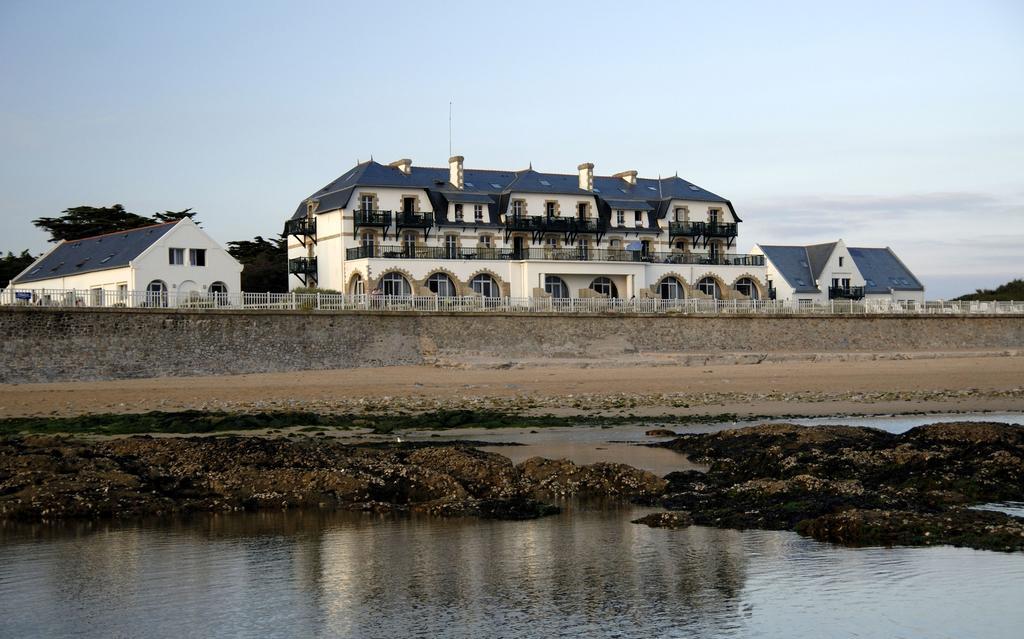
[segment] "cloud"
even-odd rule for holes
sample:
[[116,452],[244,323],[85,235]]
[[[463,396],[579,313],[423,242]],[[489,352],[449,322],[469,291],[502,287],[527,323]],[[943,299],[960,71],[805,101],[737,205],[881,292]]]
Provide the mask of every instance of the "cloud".
[[927,192],[889,195],[804,195],[791,198],[755,199],[748,201],[742,208],[744,238],[761,243],[807,244],[842,239],[851,246],[891,246],[914,271],[935,277],[955,277],[963,287],[974,277],[990,282],[996,279],[1008,280],[1024,274],[1024,198],[1016,193],[1004,196],[975,192]]

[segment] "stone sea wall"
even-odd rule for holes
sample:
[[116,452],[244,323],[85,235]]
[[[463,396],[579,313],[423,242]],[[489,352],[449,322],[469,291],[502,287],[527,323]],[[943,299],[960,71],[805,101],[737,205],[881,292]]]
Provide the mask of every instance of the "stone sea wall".
[[247,373],[418,364],[486,363],[509,366],[524,361],[614,361],[700,363],[727,355],[738,363],[798,357],[855,357],[873,353],[885,356],[982,351],[1013,352],[1024,347],[1024,316],[670,316],[599,316],[460,314],[332,313],[149,310],[0,308],[0,383],[11,383]]

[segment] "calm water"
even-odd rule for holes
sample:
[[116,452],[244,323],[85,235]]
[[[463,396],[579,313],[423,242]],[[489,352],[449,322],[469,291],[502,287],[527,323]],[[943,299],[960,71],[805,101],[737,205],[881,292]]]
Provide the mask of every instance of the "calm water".
[[[628,523],[648,510],[618,503],[567,504],[562,515],[524,523],[359,514],[277,513],[208,516],[160,522],[34,526],[0,524],[0,637],[571,637],[1020,637],[1024,621],[1024,556],[949,548],[848,549],[819,543],[785,532],[718,530],[700,527],[668,532]],[[661,473],[687,466],[674,452],[621,443],[653,440],[643,435],[649,424],[614,427],[444,433],[450,437],[526,442],[528,446],[492,448],[518,459],[538,454],[590,463],[598,458],[625,462]],[[802,423],[847,423],[880,427],[897,432],[942,416],[797,420]],[[954,417],[1020,423],[1019,412]],[[681,432],[721,429],[732,424],[670,427]],[[1015,503],[992,507],[1019,515],[1024,505]]]
[[699,527],[669,532],[628,523],[643,511],[629,506],[572,506],[562,515],[529,522],[497,522],[354,514],[263,514],[212,516],[170,523],[119,526],[5,527],[0,534],[0,632],[3,636],[162,637],[493,637],[585,636],[598,637],[1019,637],[1024,618],[1024,556],[959,549],[846,549],[813,542],[792,533],[718,530]]

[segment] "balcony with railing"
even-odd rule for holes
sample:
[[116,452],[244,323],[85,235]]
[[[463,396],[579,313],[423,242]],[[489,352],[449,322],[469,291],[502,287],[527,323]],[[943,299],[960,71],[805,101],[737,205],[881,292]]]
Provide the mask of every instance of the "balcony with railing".
[[318,266],[316,257],[301,257],[288,260],[288,271],[290,275],[295,275],[302,281],[305,286],[318,280]]
[[316,237],[316,218],[307,218],[306,217],[286,221],[284,231],[284,235],[295,236],[298,238],[309,237]]
[[733,238],[737,236],[738,232],[738,225],[735,223],[707,223],[705,229],[705,233],[708,237],[729,238]]
[[353,212],[354,233],[358,233],[359,229],[365,227],[379,228],[383,230],[386,236],[386,229],[391,225],[392,217],[392,211],[388,210],[378,210],[360,209]]
[[434,226],[434,216],[432,212],[413,212],[398,212],[394,214],[394,220],[397,228],[428,228]]
[[698,237],[704,235],[707,224],[703,222],[674,221],[669,223],[669,234],[670,240],[676,237]]
[[864,298],[865,292],[863,286],[854,286],[838,287],[830,286],[828,289],[828,299],[840,299],[859,300]]
[[743,254],[712,254],[673,252],[645,252],[641,250],[597,249],[586,246],[562,247],[538,247],[524,248],[517,251],[511,248],[443,247],[408,247],[400,245],[384,245],[377,244],[370,246],[360,246],[347,249],[345,259],[352,260],[371,258],[450,260],[514,260],[638,262],[643,263],[719,265],[728,266],[764,266],[764,256]]

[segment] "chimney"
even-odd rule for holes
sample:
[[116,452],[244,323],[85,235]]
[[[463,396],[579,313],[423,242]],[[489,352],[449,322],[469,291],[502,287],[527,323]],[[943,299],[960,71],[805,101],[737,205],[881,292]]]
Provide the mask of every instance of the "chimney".
[[635,170],[629,170],[620,172],[613,175],[613,177],[620,178],[626,181],[631,185],[636,185],[638,172]]
[[457,188],[462,190],[464,187],[464,170],[463,165],[465,157],[461,156],[453,156],[449,158],[449,182]]
[[411,174],[411,166],[412,168],[411,159],[401,159],[390,163],[388,166],[398,168],[403,174],[407,175]]
[[579,188],[588,191],[593,191],[593,175],[594,163],[583,163],[578,166],[579,176]]

